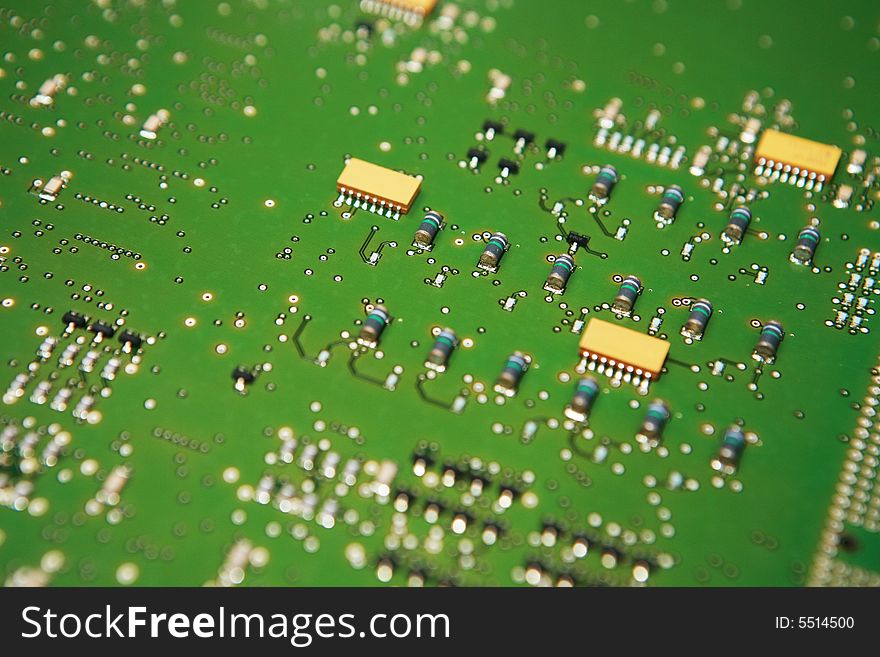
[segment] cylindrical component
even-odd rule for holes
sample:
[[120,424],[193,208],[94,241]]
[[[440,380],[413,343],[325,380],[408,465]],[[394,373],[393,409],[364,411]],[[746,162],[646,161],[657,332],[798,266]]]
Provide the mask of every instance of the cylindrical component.
[[454,331],[449,328],[444,328],[437,336],[435,341],[428,355],[425,366],[436,371],[441,372],[445,371],[452,353],[459,343],[458,339]]
[[599,393],[599,385],[596,379],[592,375],[581,379],[578,383],[571,401],[564,414],[571,419],[578,421],[584,421],[587,417]]
[[639,442],[655,445],[659,443],[664,429],[670,418],[670,412],[667,403],[661,399],[657,399],[650,403],[643,419],[636,437]]
[[414,247],[425,250],[430,250],[433,246],[434,239],[443,226],[444,218],[441,213],[429,209],[414,236],[413,245]]
[[641,292],[642,286],[640,279],[633,275],[629,275],[623,279],[616,297],[612,304],[612,310],[621,315],[627,316],[631,313],[637,299]]
[[654,217],[656,221],[666,225],[673,223],[678,210],[684,201],[684,194],[682,189],[676,185],[671,185],[665,189],[655,212]]
[[811,225],[803,228],[799,233],[797,242],[792,251],[790,256],[790,260],[798,264],[807,265],[811,263],[820,240],[820,234],[818,229]]
[[498,232],[491,235],[482,254],[479,259],[477,266],[485,270],[492,272],[496,272],[499,266],[502,257],[509,246],[508,240],[505,234]]
[[714,470],[727,474],[734,474],[737,470],[744,450],[747,443],[745,435],[739,426],[733,425],[725,433],[716,456],[711,460],[711,465]]
[[375,347],[378,343],[381,336],[387,326],[391,322],[391,317],[385,307],[381,305],[376,305],[365,319],[358,338],[357,342],[362,345],[368,347]]
[[557,294],[563,293],[570,278],[575,268],[575,263],[573,258],[567,254],[561,254],[556,259],[545,283],[544,289],[552,293]]
[[766,363],[773,363],[775,359],[780,344],[784,337],[784,330],[782,324],[777,321],[773,320],[763,325],[759,338],[755,346],[753,354],[753,359]]
[[616,168],[610,165],[606,165],[601,168],[591,189],[590,196],[593,200],[604,201],[609,197],[613,188],[616,184],[618,180],[618,174]]
[[518,389],[519,384],[529,366],[531,361],[531,357],[521,352],[516,351],[508,358],[502,371],[495,383],[494,390],[506,396],[511,397],[515,395]]
[[730,215],[728,223],[721,236],[722,240],[730,244],[740,244],[747,229],[751,221],[752,215],[750,210],[746,206],[741,206],[734,209]]
[[691,307],[691,312],[682,330],[682,334],[690,338],[698,340],[702,338],[713,312],[712,304],[706,299],[699,299],[694,301]]

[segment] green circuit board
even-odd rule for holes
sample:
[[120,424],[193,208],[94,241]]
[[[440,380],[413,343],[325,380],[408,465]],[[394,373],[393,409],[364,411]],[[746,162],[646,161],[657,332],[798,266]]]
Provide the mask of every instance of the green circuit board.
[[5,2],[0,15],[0,577],[6,585],[526,585],[784,586],[880,584],[880,436],[876,414],[880,392],[880,212],[880,13],[876,3],[708,2],[466,0],[53,2]]

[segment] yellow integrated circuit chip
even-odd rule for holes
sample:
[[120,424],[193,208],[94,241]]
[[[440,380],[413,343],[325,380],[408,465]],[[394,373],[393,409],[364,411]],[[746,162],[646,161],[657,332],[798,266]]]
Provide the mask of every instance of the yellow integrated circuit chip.
[[644,380],[659,378],[670,348],[668,342],[607,321],[592,318],[583,332],[580,341],[580,352],[590,370],[601,366],[607,371]]
[[843,151],[836,146],[813,141],[768,128],[762,133],[755,152],[756,174],[787,179],[791,183],[820,185],[833,177]]
[[413,26],[420,24],[424,18],[431,13],[437,4],[438,0],[361,0],[360,5],[363,11],[370,13],[389,17],[394,20],[401,20]]
[[340,196],[336,203],[345,202],[366,210],[396,218],[409,210],[420,189],[422,180],[357,158],[350,158],[337,181],[337,190]]

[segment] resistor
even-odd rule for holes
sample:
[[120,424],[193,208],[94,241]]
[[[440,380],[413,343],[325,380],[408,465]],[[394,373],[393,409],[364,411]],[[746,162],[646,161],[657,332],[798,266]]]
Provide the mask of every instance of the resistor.
[[3,402],[6,404],[13,404],[24,395],[25,389],[30,380],[30,376],[26,373],[19,373],[14,378],[3,397]]
[[296,448],[298,443],[296,439],[292,437],[283,440],[281,447],[279,449],[279,457],[282,462],[288,464],[293,462]]
[[48,360],[52,354],[59,341],[57,337],[51,336],[46,336],[36,352],[41,361]]
[[317,515],[317,520],[320,525],[326,529],[332,529],[335,525],[338,508],[338,501],[333,498],[328,498],[323,504]]
[[53,105],[55,96],[64,89],[68,81],[67,75],[62,74],[57,74],[52,77],[44,81],[39,88],[37,93],[30,101],[30,105],[34,107],[42,106],[43,107],[49,107]]
[[429,209],[414,236],[413,242],[413,246],[420,249],[428,251],[432,249],[434,240],[438,232],[443,228],[444,222],[444,218],[441,213]]
[[459,343],[458,339],[454,331],[449,328],[444,328],[438,334],[425,362],[425,366],[438,372],[445,371],[452,353]]
[[170,112],[165,109],[160,109],[155,113],[150,115],[144,123],[140,132],[141,137],[151,140],[156,140],[158,131],[167,124],[170,119]]
[[593,377],[589,376],[581,379],[578,383],[571,401],[564,411],[567,417],[578,422],[582,422],[586,420],[598,395],[599,389],[598,381]]
[[504,254],[509,248],[509,243],[505,234],[498,232],[491,235],[477,264],[477,267],[493,273],[497,272],[501,260]]
[[686,150],[684,146],[678,146],[675,150],[670,161],[670,167],[673,169],[679,169],[685,157]]
[[618,173],[615,167],[610,165],[606,165],[601,168],[591,189],[590,196],[591,199],[598,202],[604,202],[609,198],[612,191],[618,180]]
[[357,342],[363,346],[371,348],[376,347],[382,334],[392,319],[387,310],[383,305],[375,305],[364,321]]
[[359,471],[361,466],[360,461],[355,458],[352,458],[347,461],[341,474],[340,479],[346,486],[351,487],[355,485]]
[[747,443],[745,435],[739,426],[734,425],[725,432],[718,451],[716,455],[710,463],[712,468],[717,471],[727,475],[734,474],[737,470],[744,450]]
[[315,460],[319,452],[319,447],[313,443],[305,445],[302,451],[298,463],[299,467],[304,470],[309,471],[313,470],[315,466]]
[[531,357],[528,355],[516,350],[507,360],[503,369],[494,386],[495,391],[509,397],[513,397],[517,393],[519,385],[531,362]]
[[87,419],[91,411],[95,404],[95,399],[93,395],[83,395],[78,402],[72,414],[77,418],[83,420]]
[[339,453],[331,451],[327,453],[321,464],[321,474],[327,479],[333,479],[336,475],[337,467],[341,460],[341,457]]
[[394,391],[400,379],[400,373],[403,369],[399,367],[395,367],[386,377],[385,381],[383,383],[383,387],[387,390]]
[[713,312],[712,304],[706,299],[698,299],[691,305],[691,312],[685,324],[682,328],[681,333],[686,337],[697,340],[701,340],[711,317]]
[[614,97],[610,99],[602,111],[600,109],[599,118],[600,116],[599,124],[602,128],[609,129],[613,127],[622,106],[622,99]]
[[640,279],[632,274],[623,279],[617,294],[612,303],[612,310],[618,314],[624,316],[630,315],[641,292],[642,286]]
[[41,462],[48,467],[54,467],[57,463],[61,452],[63,448],[70,444],[72,438],[70,433],[66,431],[60,431],[47,443],[41,455]]
[[729,218],[728,223],[721,236],[721,239],[730,245],[740,244],[751,221],[752,217],[751,211],[746,206],[741,206],[734,209]]
[[131,470],[126,466],[117,466],[111,472],[105,481],[100,491],[96,494],[95,499],[102,504],[113,506],[117,505],[120,500],[120,494],[129,481],[131,474]]
[[79,368],[83,373],[91,373],[93,370],[95,365],[101,354],[95,350],[89,350],[80,363]]
[[657,399],[650,403],[643,419],[636,437],[636,441],[652,446],[656,446],[661,440],[663,431],[670,418],[670,412],[667,403],[661,399]]
[[116,378],[116,374],[119,370],[119,366],[121,365],[121,361],[115,356],[109,360],[108,360],[101,372],[101,378],[107,381],[112,381]]
[[700,147],[694,156],[692,163],[689,169],[690,173],[695,176],[701,176],[705,173],[705,169],[710,159],[712,150],[710,146],[705,145]]
[[575,269],[575,261],[569,254],[561,254],[555,260],[544,286],[544,290],[556,294],[560,294],[564,293],[567,284]]
[[847,172],[853,175],[857,175],[862,173],[865,162],[867,158],[867,152],[862,149],[856,149],[851,153],[847,168]]
[[682,189],[676,185],[671,185],[665,189],[654,214],[654,218],[660,225],[669,225],[673,223],[678,210],[684,201],[684,194]]
[[30,396],[30,402],[37,404],[44,404],[47,400],[52,388],[52,381],[44,380],[37,385]]
[[63,387],[58,391],[49,406],[55,411],[62,412],[66,410],[70,399],[72,397],[73,391],[67,387]]
[[385,460],[380,463],[379,468],[371,487],[377,497],[389,497],[391,490],[391,485],[398,472],[398,465],[393,461],[389,460]]
[[791,262],[803,265],[810,265],[820,240],[820,234],[817,228],[811,225],[805,227],[799,232],[797,242],[790,255]]
[[669,164],[672,151],[669,146],[664,146],[660,151],[657,161],[658,165],[662,166],[666,166]]
[[69,183],[73,174],[68,171],[62,171],[61,173],[49,179],[41,188],[38,195],[40,199],[49,202],[54,202],[60,193]]
[[770,321],[763,325],[760,335],[753,352],[753,358],[760,362],[770,364],[774,362],[778,351],[779,346],[785,335],[782,324],[774,320]]

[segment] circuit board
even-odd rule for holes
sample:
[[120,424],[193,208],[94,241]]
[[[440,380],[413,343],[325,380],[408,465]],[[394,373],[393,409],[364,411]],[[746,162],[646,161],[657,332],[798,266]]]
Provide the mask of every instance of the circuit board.
[[465,0],[54,2],[6,2],[0,16],[0,580],[9,585],[519,585],[783,586],[880,584],[880,435],[876,413],[880,391],[880,213],[880,13],[876,3],[706,2]]

